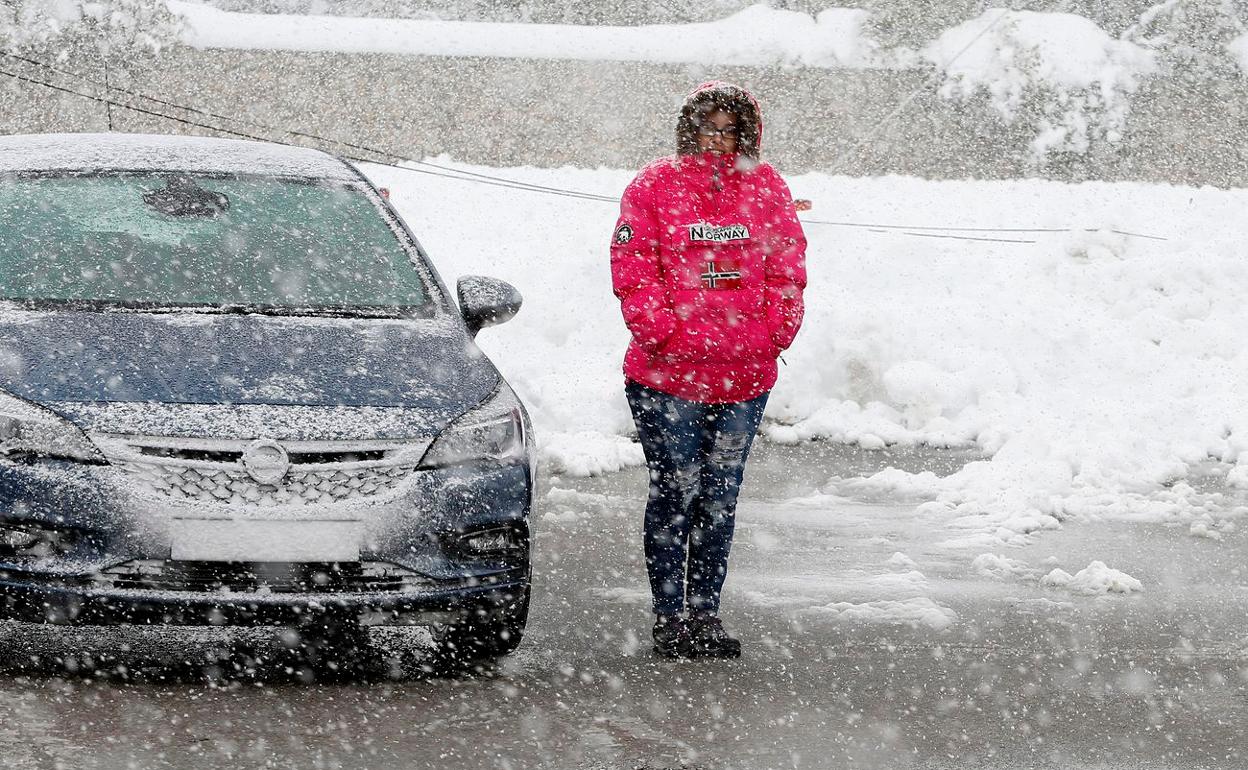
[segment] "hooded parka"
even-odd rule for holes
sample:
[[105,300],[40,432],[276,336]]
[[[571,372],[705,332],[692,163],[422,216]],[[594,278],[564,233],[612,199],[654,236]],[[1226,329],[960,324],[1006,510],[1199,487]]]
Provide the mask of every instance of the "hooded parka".
[[[733,403],[749,400],[769,391],[777,381],[777,356],[792,343],[802,321],[806,242],[789,189],[773,167],[759,160],[763,125],[756,101],[742,88],[719,82],[702,84],[687,97],[677,129],[678,154],[653,161],[640,171],[624,192],[611,248],[613,287],[632,337],[624,361],[625,378],[686,400],[707,403]],[[736,153],[698,152],[695,134],[698,119],[716,108],[735,114],[739,135]]]

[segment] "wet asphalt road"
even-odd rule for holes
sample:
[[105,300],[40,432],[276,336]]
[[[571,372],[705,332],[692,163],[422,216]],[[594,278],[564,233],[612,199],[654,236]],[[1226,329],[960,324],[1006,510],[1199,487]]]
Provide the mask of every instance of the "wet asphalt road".
[[[644,475],[640,470],[597,479],[545,478],[535,524],[535,595],[529,629],[521,648],[489,671],[431,675],[422,670],[422,636],[416,631],[374,632],[375,655],[368,672],[339,682],[304,682],[307,673],[270,631],[86,630],[0,625],[0,768],[725,768],[1248,768],[1248,564],[1248,535],[1241,531],[1214,542],[1169,526],[1080,521],[1038,536],[1030,547],[996,552],[1022,564],[1015,574],[985,577],[970,566],[981,551],[942,547],[932,525],[902,501],[804,499],[833,476],[855,476],[888,465],[948,473],[968,458],[949,453],[888,455],[824,445],[789,448],[759,444],[745,491],[722,615],[744,641],[744,658],[733,662],[668,662],[649,652],[647,598],[638,542]],[[1099,559],[1141,580],[1146,590],[1129,596],[1084,597],[1041,585],[1035,577],[1057,565],[1072,573]]]

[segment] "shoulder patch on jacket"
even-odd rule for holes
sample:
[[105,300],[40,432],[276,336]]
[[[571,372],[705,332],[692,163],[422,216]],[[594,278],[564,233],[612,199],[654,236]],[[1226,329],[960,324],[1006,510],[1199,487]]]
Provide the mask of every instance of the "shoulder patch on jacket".
[[626,223],[622,223],[618,227],[613,237],[614,242],[621,245],[629,243],[633,239],[634,233],[632,226]]

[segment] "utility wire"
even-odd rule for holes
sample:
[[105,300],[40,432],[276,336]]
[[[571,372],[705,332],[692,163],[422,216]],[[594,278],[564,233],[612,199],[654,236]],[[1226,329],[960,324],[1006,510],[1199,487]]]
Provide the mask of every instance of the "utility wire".
[[877,230],[881,231],[890,230],[946,232],[1009,233],[1054,233],[1095,232],[1102,229],[1120,235],[1153,240],[1169,240],[1165,237],[1136,233],[1117,229],[1099,228],[1016,228],[898,225],[847,221],[838,221],[807,219],[801,219],[803,223]]
[[916,237],[922,237],[942,239],[954,239],[964,241],[1007,243],[1032,244],[1037,243],[1037,240],[1025,239],[1015,239],[995,238],[968,236],[920,232],[913,232],[901,231],[900,234]]
[[[619,198],[541,185],[451,168],[427,161],[413,159],[385,150],[358,144],[339,139],[276,126],[252,120],[224,115],[162,99],[139,92],[94,80],[83,73],[63,69],[35,59],[0,51],[1,56],[46,69],[66,77],[75,78],[91,84],[156,104],[213,119],[236,123],[255,128],[337,145],[390,159],[393,163],[386,163],[371,158],[347,157],[352,160],[413,170],[396,164],[409,163],[453,174],[485,180],[518,189],[522,188],[608,202],[618,203]],[[216,131],[214,126],[199,126]]]
[[[430,162],[408,158],[389,151],[332,138],[235,117],[228,116],[162,99],[92,79],[82,73],[62,69],[38,60],[0,51],[0,56],[45,69],[60,75],[77,79],[128,96],[215,120],[231,122],[263,130],[341,146],[390,159],[394,162],[348,155],[349,160],[388,167],[408,172],[511,189],[617,204],[620,199],[610,196],[536,184],[443,166]],[[104,104],[109,108],[114,107],[244,139],[271,142],[267,137],[184,118],[64,87],[47,81],[0,69],[0,75]],[[970,232],[993,233],[1049,233],[1087,231],[1080,228],[1006,228],[894,225],[809,219],[802,219],[802,223],[885,231],[924,231],[954,233]],[[907,235],[1005,243],[1035,243],[1033,240],[999,239],[953,235],[937,236],[921,232],[903,232]],[[1164,237],[1147,235],[1118,230],[1109,230],[1120,235],[1166,241]]]
[[439,173],[396,163],[356,158],[347,156],[351,160],[375,164],[410,172],[424,173],[436,176],[520,190],[615,204],[620,202],[619,198],[587,192],[551,187],[501,178],[452,168],[412,159],[402,159],[404,164],[413,164],[440,169],[451,173]]
[[[108,54],[105,54],[103,62],[104,83],[106,88],[109,88],[109,73]],[[111,133],[114,129],[112,106],[108,105],[106,109],[107,111],[107,121],[108,129]]]
[[183,124],[215,131],[237,137],[259,141],[270,141],[262,137],[219,127],[211,126],[187,120],[166,114],[119,102],[106,98],[84,93],[68,88],[37,79],[10,72],[4,69],[0,69],[0,74],[21,81],[112,106],[155,117],[171,120]]

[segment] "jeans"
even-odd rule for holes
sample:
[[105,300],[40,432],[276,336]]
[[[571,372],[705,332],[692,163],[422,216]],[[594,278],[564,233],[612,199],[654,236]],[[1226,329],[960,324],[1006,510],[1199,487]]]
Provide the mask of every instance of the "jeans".
[[651,476],[644,523],[644,548],[655,614],[675,615],[685,611],[717,613],[735,526],[735,508],[745,464],[766,403],[768,394],[740,403],[710,404],[687,401],[630,381],[624,390],[637,426]]

